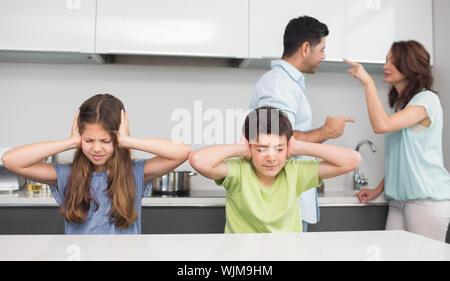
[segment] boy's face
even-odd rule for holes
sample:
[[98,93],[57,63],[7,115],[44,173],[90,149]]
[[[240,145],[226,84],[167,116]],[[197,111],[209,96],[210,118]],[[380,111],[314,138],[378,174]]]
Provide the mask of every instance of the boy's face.
[[272,134],[259,134],[257,142],[251,143],[250,146],[252,161],[255,168],[258,176],[262,176],[271,178],[276,176],[284,166],[287,158],[287,146],[288,142],[286,136],[280,136]]

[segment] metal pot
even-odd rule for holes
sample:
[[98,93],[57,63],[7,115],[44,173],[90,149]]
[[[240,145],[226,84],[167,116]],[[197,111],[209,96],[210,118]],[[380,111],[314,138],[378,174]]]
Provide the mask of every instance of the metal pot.
[[198,174],[191,171],[173,171],[162,176],[158,177],[153,180],[152,191],[153,194],[172,195],[184,195],[189,194],[190,190],[190,177]]

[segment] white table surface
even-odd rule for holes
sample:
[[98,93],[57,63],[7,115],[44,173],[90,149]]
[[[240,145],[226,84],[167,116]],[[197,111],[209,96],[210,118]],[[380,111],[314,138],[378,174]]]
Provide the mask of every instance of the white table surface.
[[264,234],[181,234],[159,235],[6,235],[0,235],[0,260],[146,260],[215,261],[225,260],[246,261],[307,260],[445,260],[450,261],[450,245],[404,231],[363,231],[359,232],[326,232],[304,233]]

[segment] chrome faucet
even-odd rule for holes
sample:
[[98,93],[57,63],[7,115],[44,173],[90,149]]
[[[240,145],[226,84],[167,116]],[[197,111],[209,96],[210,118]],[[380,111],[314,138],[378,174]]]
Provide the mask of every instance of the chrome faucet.
[[[353,184],[354,190],[360,190],[362,186],[364,186],[368,185],[368,181],[365,177],[364,175],[359,173],[359,167],[357,167],[354,172],[353,179]],[[376,148],[374,144],[370,141],[368,140],[364,140],[360,142],[357,145],[355,150],[359,152],[360,147],[365,144],[366,144],[370,145],[372,152],[376,152]]]

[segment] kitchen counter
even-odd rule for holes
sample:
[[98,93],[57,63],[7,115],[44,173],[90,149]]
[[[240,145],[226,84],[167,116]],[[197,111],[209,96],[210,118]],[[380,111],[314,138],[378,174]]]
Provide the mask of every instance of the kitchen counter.
[[[143,198],[142,203],[142,207],[173,206],[187,206],[210,207],[221,207],[225,206],[225,191],[222,187],[215,189],[193,189],[189,196],[172,197],[164,196],[152,196]],[[0,206],[58,206],[49,189],[44,189],[39,192],[35,193],[26,190],[22,190],[11,193],[6,193],[0,194]],[[350,191],[338,191],[330,190],[320,195],[318,199],[320,207],[355,206],[387,205],[389,203],[383,199],[383,195],[372,201],[367,204],[363,204],[359,202],[358,198],[354,196],[354,192]]]
[[418,235],[403,231],[353,231],[348,232],[291,233],[275,234],[182,234],[160,235],[0,235],[0,260],[132,260],[197,261],[228,261],[232,260],[249,261],[302,260],[445,260],[450,261],[450,245]]

